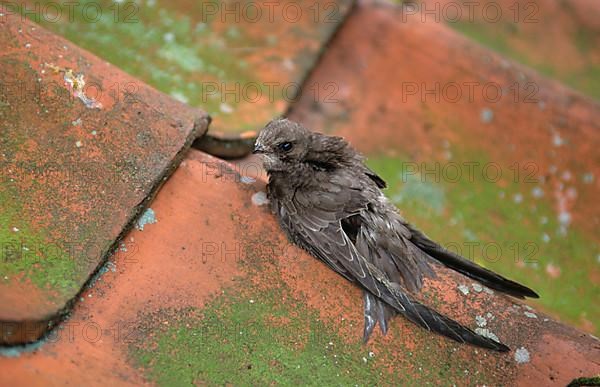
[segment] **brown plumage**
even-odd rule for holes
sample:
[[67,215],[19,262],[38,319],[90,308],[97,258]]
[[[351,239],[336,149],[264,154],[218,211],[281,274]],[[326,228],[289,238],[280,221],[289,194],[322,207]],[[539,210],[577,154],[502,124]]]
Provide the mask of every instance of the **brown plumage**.
[[455,340],[498,351],[509,351],[507,346],[480,335],[415,300],[411,295],[420,290],[424,276],[433,274],[434,262],[440,263],[482,283],[491,288],[519,298],[539,296],[531,289],[496,274],[440,246],[403,219],[381,191],[387,185],[378,175],[364,164],[363,158],[341,138],[312,132],[297,123],[284,119],[278,119],[270,122],[261,132],[256,142],[255,152],[262,155],[265,168],[269,175],[268,194],[272,209],[290,240],[326,264],[338,273],[364,289],[365,342],[378,322],[384,334],[388,331],[388,319],[398,312],[418,325]]

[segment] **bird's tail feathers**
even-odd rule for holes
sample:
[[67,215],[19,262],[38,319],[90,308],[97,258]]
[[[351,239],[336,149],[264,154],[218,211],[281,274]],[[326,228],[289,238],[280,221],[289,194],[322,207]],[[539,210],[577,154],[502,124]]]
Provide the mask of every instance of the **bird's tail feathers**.
[[489,288],[508,294],[514,297],[522,299],[526,297],[539,298],[539,294],[527,287],[493,272],[455,253],[444,248],[432,241],[426,236],[418,230],[411,228],[412,236],[411,240],[414,244],[433,258],[448,267],[462,274],[478,281]]
[[410,306],[405,307],[405,311],[401,313],[415,323],[423,327],[461,343],[468,343],[480,347],[502,352],[507,352],[511,349],[505,345],[490,338],[481,335],[453,320],[440,314],[434,310],[418,302],[412,301]]
[[391,318],[398,313],[389,305],[366,290],[364,290],[364,328],[363,341],[366,343],[378,323],[383,334],[386,335],[389,327],[388,323]]
[[[365,338],[368,339],[368,335],[373,329],[377,321],[383,321],[382,330],[387,330],[387,323],[392,314],[386,314],[386,306],[383,302],[392,307],[398,313],[424,328],[442,335],[461,343],[465,343],[505,353],[511,349],[507,346],[492,339],[481,335],[409,297],[406,291],[398,284],[392,283],[376,268],[371,263],[366,263],[372,276],[372,280],[377,284],[373,290],[378,294],[370,293],[365,295]],[[367,310],[368,301],[372,305],[370,314]],[[379,303],[376,301],[384,301]]]

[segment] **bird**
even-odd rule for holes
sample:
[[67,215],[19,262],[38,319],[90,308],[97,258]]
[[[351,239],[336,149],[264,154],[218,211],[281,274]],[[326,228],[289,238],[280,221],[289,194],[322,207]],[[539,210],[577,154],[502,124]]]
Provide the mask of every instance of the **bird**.
[[366,159],[341,137],[314,132],[294,121],[284,118],[278,118],[269,122],[260,132],[255,142],[253,153],[259,154],[268,177],[267,194],[271,209],[289,240],[345,278],[363,289],[364,317],[363,340],[366,344],[377,323],[384,335],[388,332],[390,319],[398,314],[424,328],[459,342],[500,352],[510,351],[509,347],[491,338],[483,336],[416,300],[415,296],[421,289],[425,277],[435,277],[435,266],[443,265],[490,288],[517,298],[539,298],[538,294],[529,288],[493,272],[441,246],[404,219],[397,208],[382,192],[387,183],[364,163]]

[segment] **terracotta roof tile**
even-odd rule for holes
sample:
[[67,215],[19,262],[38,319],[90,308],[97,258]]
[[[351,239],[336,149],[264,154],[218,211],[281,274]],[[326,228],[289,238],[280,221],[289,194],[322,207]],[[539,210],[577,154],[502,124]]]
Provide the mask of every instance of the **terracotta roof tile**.
[[[332,383],[339,381],[361,384],[445,383],[452,384],[545,384],[551,377],[554,383],[565,385],[575,377],[598,374],[600,354],[596,339],[555,322],[539,311],[528,309],[508,298],[487,292],[464,294],[456,287],[460,275],[442,270],[438,279],[426,282],[424,295],[442,311],[475,328],[483,326],[513,348],[512,353],[500,354],[458,344],[428,332],[401,318],[394,319],[386,338],[377,329],[368,345],[362,345],[362,298],[359,290],[315,259],[288,243],[266,205],[255,197],[264,192],[264,182],[250,182],[239,177],[232,165],[193,150],[157,195],[151,206],[156,222],[128,233],[120,250],[111,257],[96,282],[82,294],[69,319],[61,323],[46,339],[32,347],[1,350],[12,357],[0,360],[0,381],[3,385],[86,384],[108,383],[126,385],[154,382],[161,385],[240,383],[254,382],[258,384],[296,380]],[[535,314],[535,320],[523,314],[523,309]]]
[[66,310],[83,285],[102,262],[119,236],[131,223],[175,167],[190,144],[207,130],[208,117],[203,111],[190,108],[160,93],[98,58],[33,23],[14,16],[6,16],[0,32],[0,37],[5,48],[0,55],[1,91],[0,119],[2,127],[0,163],[3,181],[0,188],[0,235],[3,256],[0,265],[0,322],[16,324],[16,328],[2,331],[0,343],[12,343],[34,340]]

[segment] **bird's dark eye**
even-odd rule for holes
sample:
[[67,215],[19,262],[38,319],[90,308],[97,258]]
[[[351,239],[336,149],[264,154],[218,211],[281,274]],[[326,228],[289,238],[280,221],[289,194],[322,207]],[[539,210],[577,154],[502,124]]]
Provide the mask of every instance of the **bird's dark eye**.
[[278,145],[278,147],[279,149],[285,152],[288,152],[293,148],[293,144],[290,142],[283,142]]

